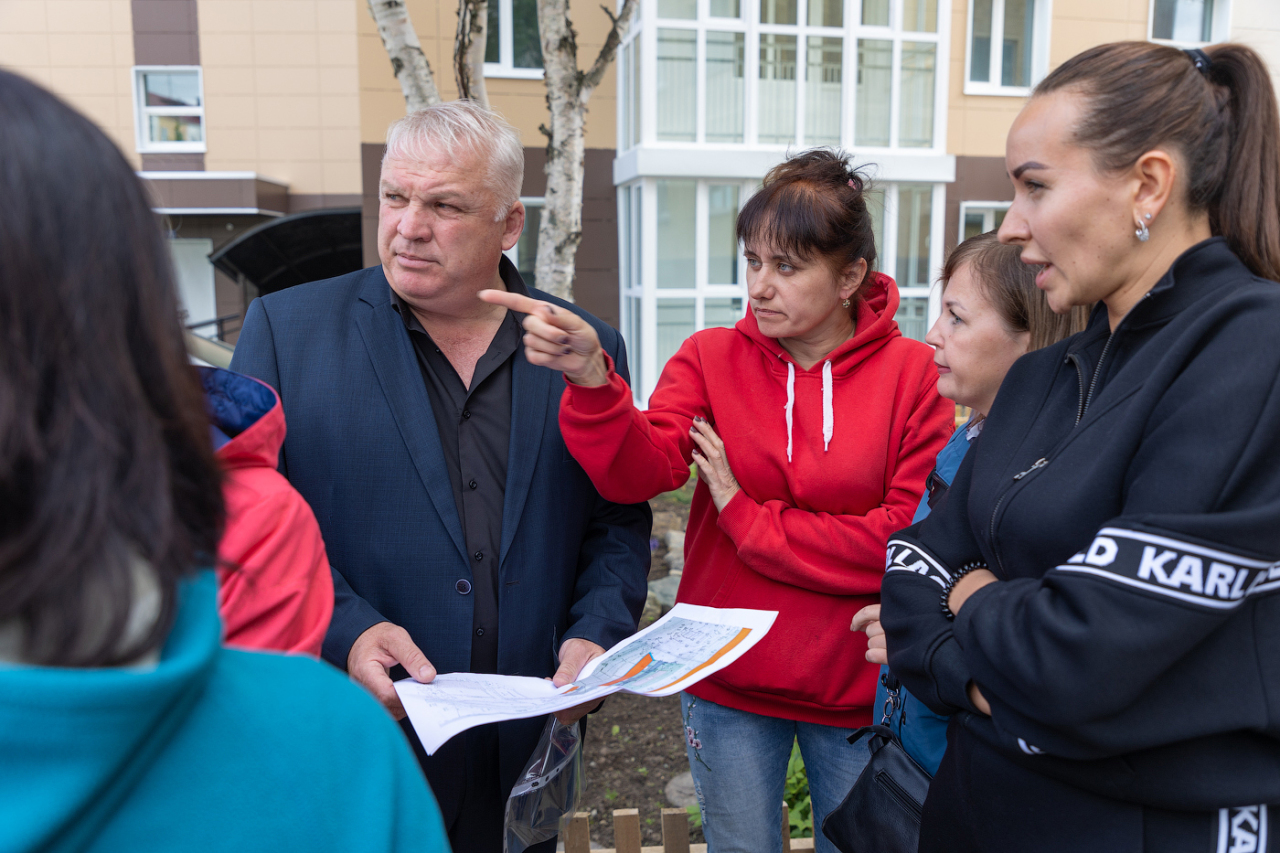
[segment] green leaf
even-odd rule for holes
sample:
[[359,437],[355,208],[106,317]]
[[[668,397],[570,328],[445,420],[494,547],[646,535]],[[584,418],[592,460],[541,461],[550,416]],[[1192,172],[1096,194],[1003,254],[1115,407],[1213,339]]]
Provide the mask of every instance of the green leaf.
[[636,769],[638,773],[643,776],[647,776],[648,771],[646,767],[641,767]]
[[620,726],[615,724],[611,728],[611,735],[618,736],[620,732]]
[[702,818],[700,808],[697,804],[693,804],[686,807],[686,810],[689,815],[690,826],[693,828],[700,828],[702,825]]

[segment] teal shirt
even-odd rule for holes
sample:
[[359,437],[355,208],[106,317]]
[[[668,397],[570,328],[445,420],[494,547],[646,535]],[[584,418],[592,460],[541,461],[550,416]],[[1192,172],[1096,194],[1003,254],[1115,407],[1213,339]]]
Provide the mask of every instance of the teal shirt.
[[157,667],[148,670],[50,668],[0,664],[0,853],[157,850],[244,853],[290,850],[354,853],[407,850],[447,853],[449,848],[439,811],[401,730],[372,698],[331,667],[307,658],[226,649],[221,646],[214,574],[205,571],[181,585],[178,613]]

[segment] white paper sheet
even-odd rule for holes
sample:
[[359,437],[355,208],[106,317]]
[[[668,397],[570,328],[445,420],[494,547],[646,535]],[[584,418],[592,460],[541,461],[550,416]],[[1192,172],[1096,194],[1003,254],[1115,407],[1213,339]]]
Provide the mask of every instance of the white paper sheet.
[[443,674],[427,685],[406,678],[394,686],[428,755],[453,736],[472,727],[493,722],[544,715],[623,691],[652,696],[672,695],[736,661],[766,634],[776,618],[776,611],[713,608],[680,603],[652,625],[620,643],[586,665],[576,682],[557,689],[549,680],[528,677],[458,673]]

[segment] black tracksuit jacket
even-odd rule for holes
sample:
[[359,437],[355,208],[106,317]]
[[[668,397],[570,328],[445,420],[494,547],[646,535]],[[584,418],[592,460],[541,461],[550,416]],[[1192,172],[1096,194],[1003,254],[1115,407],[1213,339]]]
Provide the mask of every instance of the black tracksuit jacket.
[[[1017,360],[1002,385],[987,422],[943,500],[924,521],[890,538],[882,608],[891,668],[911,692],[939,713],[959,712],[948,736],[974,755],[987,749],[1032,772],[1019,778],[1043,778],[1105,798],[1166,810],[1204,812],[1243,804],[1280,803],[1280,384],[1280,285],[1254,276],[1218,237],[1188,249],[1111,334],[1104,306],[1098,305],[1085,332]],[[948,573],[973,561],[984,562],[1001,580],[974,593],[953,623],[944,616],[939,595]],[[992,705],[991,718],[976,713],[965,693],[972,679]]]

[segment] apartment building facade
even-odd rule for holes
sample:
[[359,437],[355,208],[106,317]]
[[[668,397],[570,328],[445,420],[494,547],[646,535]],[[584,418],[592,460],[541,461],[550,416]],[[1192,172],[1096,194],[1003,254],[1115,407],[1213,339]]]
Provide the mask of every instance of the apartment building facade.
[[[639,12],[611,70],[592,97],[587,124],[584,229],[575,289],[578,302],[625,332],[638,399],[647,399],[667,358],[696,329],[735,323],[746,309],[745,268],[733,234],[734,216],[768,170],[791,152],[820,144],[845,148],[872,179],[880,269],[896,277],[903,297],[897,318],[905,334],[922,339],[939,306],[933,284],[946,250],[964,236],[998,226],[1012,195],[1003,160],[1004,136],[1035,82],[1063,60],[1096,43],[1147,38],[1187,46],[1232,39],[1252,45],[1280,70],[1280,6],[1272,0],[640,0]],[[363,264],[376,263],[376,186],[385,128],[404,112],[404,101],[364,0],[3,0],[0,4],[0,65],[28,75],[67,99],[103,127],[150,185],[167,222],[189,320],[200,333],[234,338],[239,316],[256,292],[253,284],[214,270],[206,259],[255,229],[311,213],[359,215]],[[543,178],[545,97],[534,0],[490,0],[486,82],[491,103],[518,128],[525,147],[528,226],[510,256],[531,277]],[[406,0],[443,97],[456,97],[450,68],[456,19],[455,0]],[[589,63],[608,33],[608,18],[589,5],[574,10],[581,64]]]

